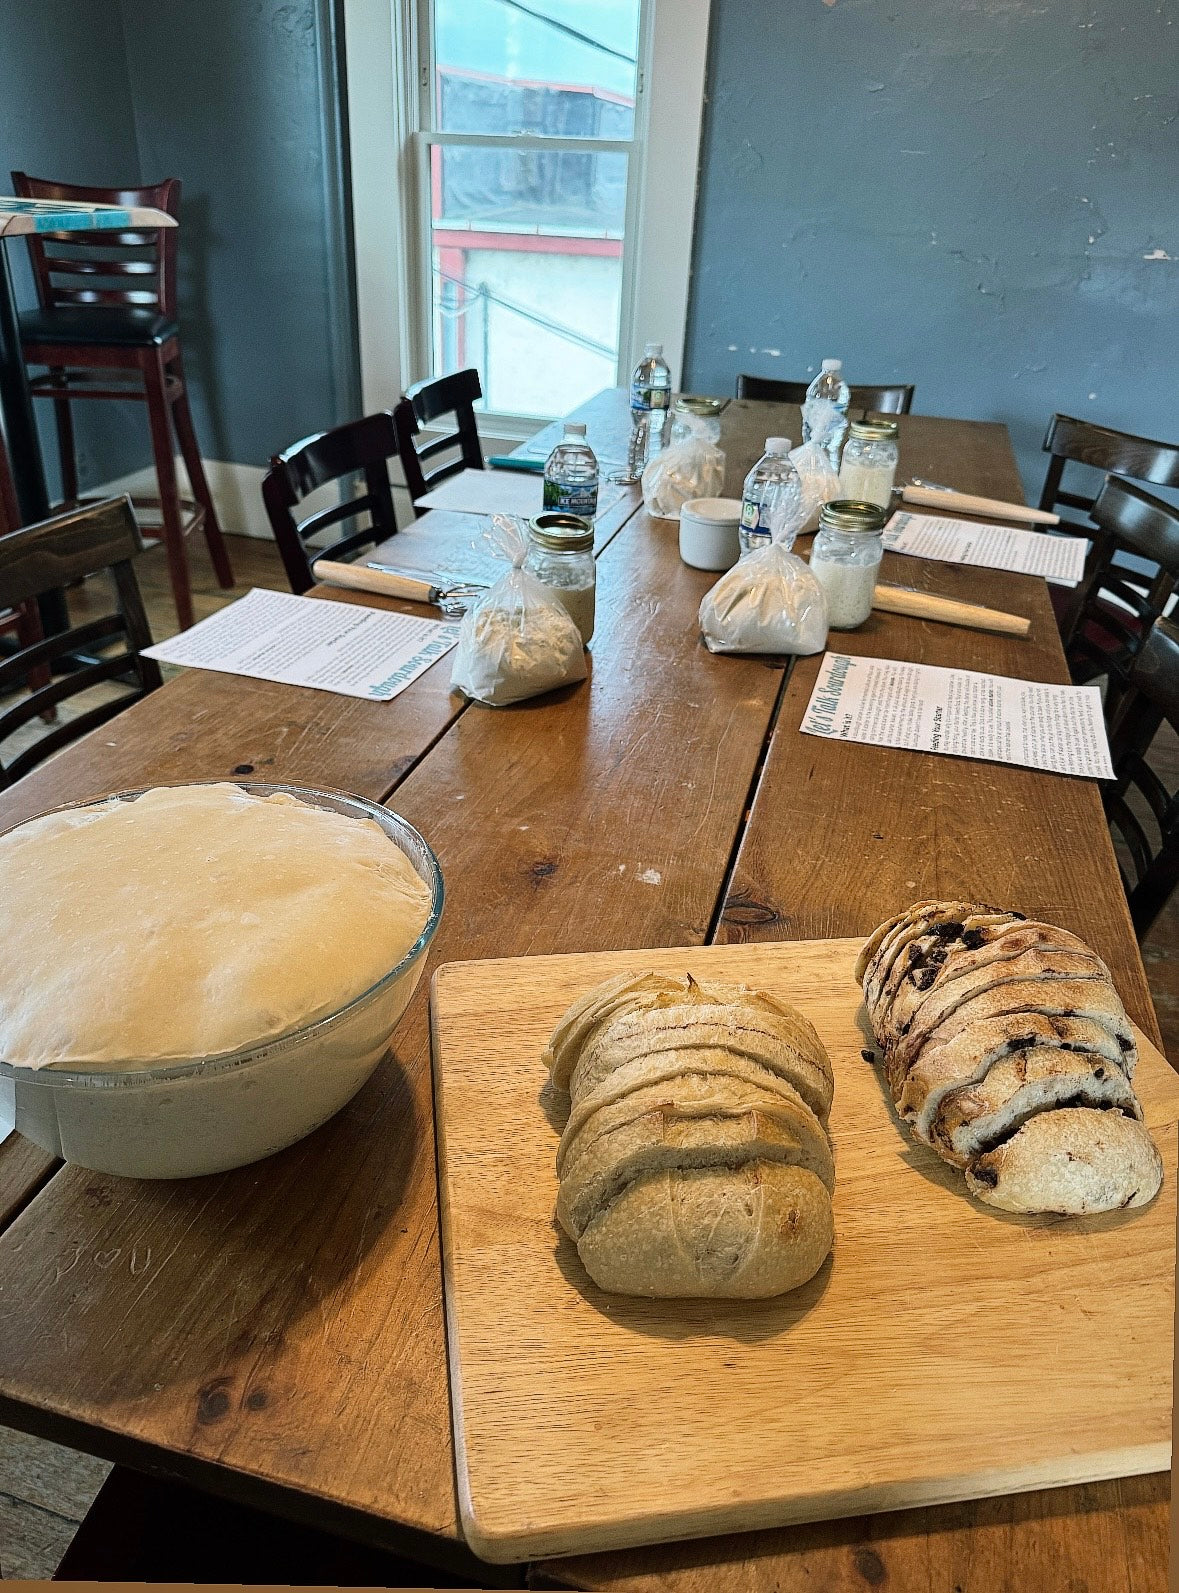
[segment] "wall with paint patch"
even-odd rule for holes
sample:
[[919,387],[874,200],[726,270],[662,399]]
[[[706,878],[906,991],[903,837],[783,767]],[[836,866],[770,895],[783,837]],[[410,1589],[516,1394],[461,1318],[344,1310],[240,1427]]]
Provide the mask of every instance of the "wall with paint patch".
[[1009,425],[1028,492],[1038,491],[1043,474],[1042,437],[1054,409],[1163,438],[1179,439],[1179,228],[1174,205],[1179,104],[1179,4],[1170,0],[873,0],[714,0],[684,385],[701,391],[730,392],[740,370],[793,378],[816,371],[821,357],[842,355],[849,381],[913,380],[924,413],[998,419]]

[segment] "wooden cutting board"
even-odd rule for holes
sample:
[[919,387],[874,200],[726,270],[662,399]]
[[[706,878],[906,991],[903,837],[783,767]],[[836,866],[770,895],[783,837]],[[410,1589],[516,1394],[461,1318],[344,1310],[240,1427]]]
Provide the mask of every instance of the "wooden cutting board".
[[[868,1039],[852,969],[860,941],[843,940],[546,957],[448,964],[434,975],[432,1013],[438,1155],[453,1414],[463,1532],[487,1561],[510,1561],[909,1507],[1161,1470],[1170,1466],[1179,1077],[1141,1034],[1137,1087],[1165,1164],[1164,1189],[1149,1209],[1083,1219],[1012,1217],[973,1202],[958,1174],[898,1127],[876,1069],[860,1055]],[[564,1100],[551,1100],[539,1054],[566,1005],[602,978],[631,967],[749,982],[794,1002],[815,1024],[832,1055],[836,1084],[831,1124],[837,1175],[834,1254],[808,1286],[769,1302],[647,1301],[603,1294],[588,1281],[573,1244],[554,1227],[555,1153]]]

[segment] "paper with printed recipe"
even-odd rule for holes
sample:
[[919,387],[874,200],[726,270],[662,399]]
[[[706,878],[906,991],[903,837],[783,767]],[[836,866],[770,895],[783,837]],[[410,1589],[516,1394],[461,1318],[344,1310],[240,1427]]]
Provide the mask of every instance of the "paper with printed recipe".
[[929,559],[1043,576],[1055,584],[1074,586],[1082,579],[1088,541],[1083,537],[1049,534],[1014,527],[897,511],[886,526],[883,539],[886,550]]
[[145,655],[168,663],[230,673],[382,701],[396,696],[457,642],[458,626],[358,604],[304,597],[254,588],[245,596],[171,639],[145,650]]
[[828,653],[822,659],[817,680],[800,727],[805,734],[1019,765],[1090,778],[1113,778],[1099,688],[1048,684],[966,670]]

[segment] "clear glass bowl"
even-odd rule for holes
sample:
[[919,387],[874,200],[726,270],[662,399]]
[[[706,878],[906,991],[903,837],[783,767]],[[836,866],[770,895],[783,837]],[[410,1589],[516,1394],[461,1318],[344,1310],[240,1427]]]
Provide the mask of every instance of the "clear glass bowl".
[[[431,893],[429,916],[420,935],[404,957],[371,986],[333,1012],[278,1038],[218,1055],[157,1064],[141,1058],[93,1069],[27,1068],[0,1061],[0,1098],[15,1115],[16,1129],[55,1156],[104,1172],[137,1177],[185,1177],[238,1167],[294,1143],[341,1109],[374,1071],[419,982],[443,910],[445,886],[436,856],[420,834],[398,815],[366,799],[292,785],[225,780],[259,796],[281,793],[346,816],[372,819],[408,859]],[[78,809],[134,799],[156,785],[66,807]]]

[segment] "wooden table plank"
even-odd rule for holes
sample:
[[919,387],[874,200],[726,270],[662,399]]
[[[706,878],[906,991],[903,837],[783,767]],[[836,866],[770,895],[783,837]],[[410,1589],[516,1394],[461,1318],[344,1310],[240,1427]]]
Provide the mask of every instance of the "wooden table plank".
[[[358,1525],[375,1541],[404,1545],[406,1531],[457,1534],[439,1266],[425,981],[397,1034],[396,1055],[338,1118],[288,1152],[232,1175],[169,1185],[130,1182],[66,1167],[0,1240],[0,1418],[141,1465],[166,1466],[209,1487],[227,1467],[244,1493],[266,1485],[269,1505]],[[698,644],[694,613],[712,578],[668,557],[669,530],[637,515],[599,560],[599,623],[589,684],[510,711],[471,707],[398,790],[392,804],[430,837],[446,877],[449,903],[431,959],[704,939],[784,675],[780,663],[730,659],[722,670]]]

